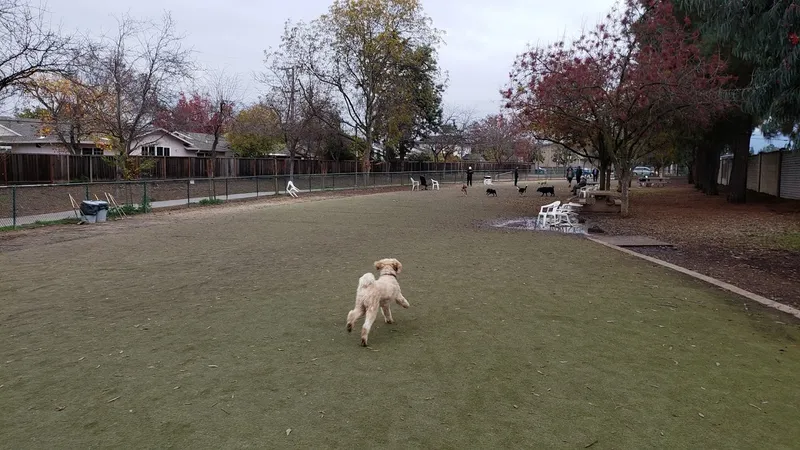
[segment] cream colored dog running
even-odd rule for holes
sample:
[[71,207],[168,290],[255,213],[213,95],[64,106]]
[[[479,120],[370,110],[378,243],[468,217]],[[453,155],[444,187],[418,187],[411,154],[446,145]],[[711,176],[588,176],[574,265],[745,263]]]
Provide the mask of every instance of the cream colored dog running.
[[402,295],[397,278],[402,269],[402,265],[397,259],[387,258],[375,262],[375,267],[380,273],[378,280],[372,273],[366,273],[359,280],[354,309],[349,312],[347,318],[347,331],[351,332],[357,320],[362,316],[366,315],[361,333],[361,346],[368,346],[368,336],[370,329],[376,318],[379,307],[387,324],[394,323],[389,305],[393,301],[406,308],[410,306],[408,302]]

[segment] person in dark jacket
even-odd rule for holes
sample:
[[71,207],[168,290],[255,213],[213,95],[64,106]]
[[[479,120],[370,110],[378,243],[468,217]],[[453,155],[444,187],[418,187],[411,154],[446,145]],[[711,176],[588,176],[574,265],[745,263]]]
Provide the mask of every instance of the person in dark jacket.
[[514,176],[514,186],[517,186],[519,175],[518,167],[515,167],[513,174]]
[[599,174],[599,170],[596,168],[595,167],[592,171],[592,173],[593,181],[596,183],[598,179]]
[[569,186],[571,187],[571,183],[574,176],[574,172],[572,167],[570,166],[568,166],[566,173],[566,178],[568,181]]
[[467,178],[467,184],[468,186],[472,186],[472,182],[473,170],[471,166],[469,166],[467,172],[466,170]]
[[579,166],[575,168],[575,177],[576,183],[580,183],[581,180],[583,176],[583,168]]

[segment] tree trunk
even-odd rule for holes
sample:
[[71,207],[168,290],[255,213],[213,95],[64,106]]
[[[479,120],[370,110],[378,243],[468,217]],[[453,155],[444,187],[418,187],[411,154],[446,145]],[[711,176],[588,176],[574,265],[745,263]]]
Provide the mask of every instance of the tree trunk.
[[719,163],[720,158],[724,144],[720,142],[711,143],[706,152],[705,172],[704,191],[707,195],[719,195],[718,183]]
[[609,186],[609,164],[607,160],[601,158],[600,163],[599,175],[600,177],[600,190],[607,190]]
[[620,180],[622,196],[621,215],[623,217],[628,217],[630,210],[630,191],[629,187],[632,180],[632,174],[630,170],[623,169],[621,175],[621,180]]
[[693,171],[695,176],[694,184],[696,189],[705,192],[704,183],[706,176],[706,170],[705,166],[706,160],[706,144],[704,140],[694,151],[695,156],[693,165],[694,167]]
[[748,114],[740,114],[730,120],[729,125],[730,146],[734,156],[732,169],[729,181],[729,191],[727,201],[733,203],[744,203],[746,200],[747,188],[747,172],[749,160],[749,150],[750,138],[754,129],[753,124],[753,117]]

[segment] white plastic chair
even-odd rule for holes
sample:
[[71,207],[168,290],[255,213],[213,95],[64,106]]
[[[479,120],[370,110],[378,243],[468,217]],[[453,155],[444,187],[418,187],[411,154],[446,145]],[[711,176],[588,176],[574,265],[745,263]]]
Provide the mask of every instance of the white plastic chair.
[[566,203],[555,208],[550,224],[550,228],[556,228],[562,231],[574,231],[578,222],[578,210],[584,205],[573,203]]
[[492,185],[492,178],[489,176],[484,176],[483,183],[485,185]]
[[298,197],[297,193],[301,192],[300,191],[293,183],[291,180],[287,183],[287,193],[293,197],[297,198]]
[[412,178],[414,177],[410,177],[412,184],[412,191],[416,189],[419,189],[420,183],[420,181],[417,181]]
[[589,192],[598,190],[599,189],[599,185],[592,185],[590,186],[585,186],[579,189],[578,196],[579,199],[587,199],[589,194]]
[[436,180],[431,179],[432,187],[433,190],[440,190],[439,182]]
[[554,202],[546,205],[541,206],[540,211],[537,217],[536,228],[544,228],[549,227],[549,225],[555,218],[555,211],[561,203],[558,199]]

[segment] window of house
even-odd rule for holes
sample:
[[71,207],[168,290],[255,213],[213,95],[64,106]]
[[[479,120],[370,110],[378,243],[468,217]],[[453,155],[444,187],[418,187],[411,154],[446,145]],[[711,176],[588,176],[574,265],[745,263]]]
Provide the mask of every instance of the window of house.
[[103,155],[103,150],[99,148],[81,148],[81,150],[80,154],[83,155]]
[[143,146],[141,152],[142,156],[170,156],[170,148],[166,147],[156,146]]

